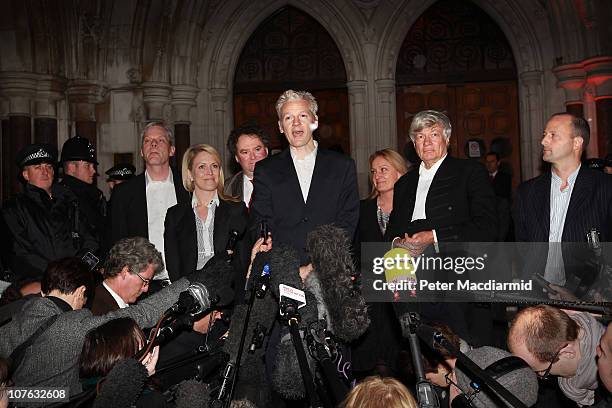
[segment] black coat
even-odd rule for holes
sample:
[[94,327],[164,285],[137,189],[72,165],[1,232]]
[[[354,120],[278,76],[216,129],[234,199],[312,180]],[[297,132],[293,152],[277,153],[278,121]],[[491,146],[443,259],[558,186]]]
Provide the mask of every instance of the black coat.
[[[612,238],[612,176],[590,169],[582,165],[575,181],[567,211],[562,234],[563,257],[566,275],[573,275],[582,279],[588,271],[585,264],[592,255],[586,244],[586,233],[594,228],[600,232],[600,242],[610,242]],[[548,242],[550,229],[550,203],[551,171],[521,184],[517,190],[515,204],[513,210],[516,240],[527,242]],[[540,245],[531,249],[535,252],[525,257],[531,264],[524,271],[543,273],[546,264],[548,245]],[[583,248],[574,243],[584,243]],[[569,286],[570,291],[576,289]]]
[[[401,328],[391,303],[381,303],[368,302],[368,312],[371,322],[368,331],[352,344],[352,357],[353,369],[361,374],[371,374],[372,370],[380,369],[384,366],[393,370],[397,367],[398,356],[401,349],[402,337]],[[377,215],[377,199],[361,200],[358,234],[358,244],[368,242],[383,242],[383,236],[378,224]],[[388,372],[380,372],[380,374],[391,374]]]
[[471,242],[483,242],[496,241],[498,234],[498,223],[495,196],[484,167],[480,163],[469,160],[456,159],[447,155],[435,175],[427,195],[425,206],[426,219],[411,221],[415,204],[419,175],[418,168],[407,173],[398,180],[394,188],[393,209],[385,236],[390,240],[396,237],[403,237],[405,232],[411,235],[417,232],[435,229],[438,241]]
[[[197,262],[197,236],[195,215],[190,201],[173,206],[168,209],[165,221],[164,242],[166,267],[171,282],[196,270]],[[228,201],[220,199],[220,203],[215,212],[213,242],[215,253],[220,253],[225,250],[231,230],[236,229],[241,237],[246,227],[248,219],[246,208],[243,202]]]
[[[126,182],[118,185],[114,188],[111,201],[112,243],[122,238],[137,236],[148,238],[148,219],[146,193],[146,185],[145,174],[143,173]],[[188,192],[184,189],[181,178],[181,172],[174,170],[172,171],[177,203],[181,203],[188,202],[190,198]]]
[[492,185],[496,196],[504,198],[511,202],[512,198],[512,177],[508,174],[498,171],[496,175],[492,181]]
[[254,177],[254,188],[250,213],[250,228],[252,240],[256,239],[261,221],[268,223],[274,242],[288,244],[297,250],[303,263],[308,263],[306,248],[306,235],[318,226],[332,223],[346,231],[350,240],[354,236],[359,216],[359,200],[355,166],[353,159],[335,152],[319,148],[317,154],[308,197],[305,204],[289,149],[260,161],[256,165]]
[[102,191],[92,184],[89,184],[69,175],[65,175],[60,183],[72,191],[78,200],[79,206],[79,210],[83,215],[87,225],[93,235],[98,241],[100,248],[104,248],[105,253],[108,245],[106,242],[107,236],[107,228],[109,228],[106,217],[107,213],[107,203]]
[[[25,187],[24,191],[5,203],[2,209],[2,213],[8,234],[5,235],[11,244],[11,250],[9,256],[9,267],[16,278],[41,278],[48,262],[70,256],[82,257],[88,250],[95,253],[98,249],[98,242],[86,226],[86,222],[81,212],[77,211],[78,201],[74,194],[64,186],[55,183],[51,189],[53,199],[43,190],[28,183]],[[73,232],[77,233],[79,238],[73,238]]]

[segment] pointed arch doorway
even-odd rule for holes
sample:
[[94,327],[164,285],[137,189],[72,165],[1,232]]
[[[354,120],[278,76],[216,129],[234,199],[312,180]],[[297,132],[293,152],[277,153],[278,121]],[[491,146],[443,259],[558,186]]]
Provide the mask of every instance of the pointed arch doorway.
[[485,154],[491,150],[501,155],[503,169],[513,175],[513,188],[517,186],[521,179],[518,103],[517,72],[511,48],[501,29],[484,11],[468,0],[439,0],[421,15],[408,32],[399,53],[396,69],[396,84],[398,147],[414,158],[414,150],[410,145],[408,132],[413,116],[421,110],[432,109],[445,112],[451,120],[453,127],[450,145],[450,150],[455,157],[483,160]]
[[244,46],[237,65],[234,80],[234,126],[247,122],[254,122],[267,131],[271,138],[272,150],[285,148],[287,143],[283,135],[279,132],[275,107],[276,100],[284,90],[290,89],[310,91],[318,101],[320,122],[319,127],[314,136],[321,147],[339,149],[350,155],[349,111],[346,70],[339,50],[329,33],[311,16],[296,8],[288,6],[278,10],[260,24]]

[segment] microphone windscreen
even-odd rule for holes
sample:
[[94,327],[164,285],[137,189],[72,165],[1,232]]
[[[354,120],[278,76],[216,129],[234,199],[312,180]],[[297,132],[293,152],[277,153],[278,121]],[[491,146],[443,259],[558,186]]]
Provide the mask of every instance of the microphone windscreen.
[[[535,404],[538,396],[538,382],[536,374],[529,366],[525,365],[524,367],[507,372],[497,377],[497,381],[512,394],[529,407]],[[457,383],[462,390],[472,390],[470,384],[475,381],[481,384],[481,391],[476,393],[471,405],[476,408],[480,408],[495,407],[500,405],[497,400],[492,391],[482,385],[482,381],[474,377],[471,377],[463,371],[461,366],[458,363],[455,368],[457,380]],[[483,369],[500,360],[511,355],[509,352],[493,347],[486,346],[471,350],[465,353],[473,362]]]
[[242,399],[238,400],[233,400],[230,404],[230,408],[258,408],[255,404],[250,401],[246,399]]
[[109,372],[101,386],[100,392],[94,401],[93,408],[100,408],[111,407],[122,408],[128,408],[135,404],[143,389],[145,383],[148,377],[148,373],[144,365],[134,359],[130,358],[118,362]]
[[208,407],[210,396],[210,391],[208,385],[194,380],[185,380],[179,384],[175,392],[175,402],[176,408],[191,408]]
[[277,245],[276,245],[269,251],[270,257],[270,288],[275,297],[279,300],[279,285],[284,284],[299,289],[302,287],[302,283],[299,273],[300,261],[296,250],[289,246],[281,244]]
[[342,340],[349,342],[361,336],[367,329],[369,325],[369,318],[365,302],[359,292],[355,290],[353,282],[354,272],[354,265],[350,250],[351,244],[344,230],[332,225],[321,225],[309,233],[307,237],[307,246],[313,266],[313,272],[319,281],[322,292],[322,297],[328,312],[328,328],[338,337]]

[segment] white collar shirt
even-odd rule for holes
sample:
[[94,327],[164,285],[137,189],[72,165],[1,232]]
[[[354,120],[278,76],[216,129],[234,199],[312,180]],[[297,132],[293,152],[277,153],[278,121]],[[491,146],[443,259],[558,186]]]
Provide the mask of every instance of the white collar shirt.
[[420,163],[416,198],[411,221],[426,219],[426,211],[425,206],[428,193],[432,182],[441,164],[447,156],[446,154],[444,157],[439,160],[429,169],[425,168],[424,162]]
[[250,178],[243,173],[243,200],[248,209],[249,205],[253,191],[253,183],[252,178]]
[[[146,193],[148,224],[148,240],[155,245],[156,249],[160,251],[165,264],[164,241],[164,225],[167,209],[177,204],[176,192],[174,186],[172,170],[170,168],[167,180],[158,181],[152,180],[145,170]],[[168,279],[168,273],[165,269],[153,278],[155,279]]]
[[318,149],[318,145],[317,141],[313,141],[314,143],[315,149],[305,156],[303,160],[297,159],[296,154],[293,147],[290,147],[290,151],[293,162],[298,178],[304,201],[305,203],[307,200],[315,165]]

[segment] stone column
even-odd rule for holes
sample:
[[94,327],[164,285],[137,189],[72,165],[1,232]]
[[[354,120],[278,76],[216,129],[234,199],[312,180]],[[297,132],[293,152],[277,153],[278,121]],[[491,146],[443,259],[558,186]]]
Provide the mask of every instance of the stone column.
[[540,136],[544,128],[544,115],[543,106],[544,106],[542,85],[543,71],[527,71],[519,74],[519,93],[524,93],[520,100],[525,101],[520,105],[521,129],[521,162],[522,180],[526,180],[534,177],[539,174],[542,161],[541,159]]
[[585,72],[588,83],[591,87],[594,104],[595,127],[595,131],[591,130],[591,142],[587,151],[595,157],[603,157],[612,152],[612,56],[604,56],[589,59],[583,62]]
[[[0,74],[0,88],[2,96],[8,100],[8,128],[6,133],[9,139],[7,143],[3,143],[4,147],[2,161],[11,163],[13,170],[16,170],[14,159],[15,153],[28,144],[32,143],[31,107],[36,91],[36,74],[20,72],[4,72]],[[15,176],[16,171],[11,174],[8,170],[3,188],[3,194],[11,195],[21,190],[21,184]]]
[[9,107],[8,101],[0,99],[0,112],[1,128],[0,130],[2,139],[0,146],[0,157],[3,159],[0,167],[1,174],[0,179],[0,198],[3,202],[10,197],[10,191],[8,188],[11,184],[17,172],[13,161],[7,159],[10,152],[14,157],[14,152],[11,152],[10,147],[9,122],[8,115]]
[[58,132],[56,103],[63,98],[63,91],[65,87],[64,81],[46,75],[38,80],[35,104],[34,135],[34,141],[37,143],[46,143],[55,145],[57,148],[58,142]]
[[359,80],[347,82],[349,102],[349,109],[351,158],[352,156],[356,163],[358,183],[360,192],[365,193],[368,188],[368,176],[369,172],[368,165],[368,159],[370,152],[372,141],[369,134],[367,90],[367,81]]
[[97,133],[96,110],[96,105],[103,102],[107,92],[107,88],[103,84],[98,81],[88,80],[78,80],[71,82],[68,86],[67,92],[70,104],[70,117],[74,124],[75,135],[87,138],[97,148]]
[[190,125],[191,127],[190,112],[192,107],[196,106],[196,98],[198,91],[196,87],[188,85],[174,85],[172,92],[172,105],[174,113],[174,125],[176,152],[175,156],[176,160],[177,168],[181,166],[183,156],[185,152],[191,144],[190,135]]
[[231,119],[231,107],[230,102],[231,94],[227,88],[214,88],[210,90],[211,110],[210,139],[210,143],[217,148],[221,155],[226,168],[231,158],[227,157],[227,153],[228,153],[224,147],[225,139],[229,133],[232,126]]
[[170,101],[171,86],[167,83],[159,82],[147,82],[143,84],[143,99],[145,107],[146,121],[167,121],[170,119],[166,108]]
[[584,117],[583,97],[585,82],[586,84],[586,75],[583,66],[580,64],[569,64],[557,67],[552,70],[558,80],[557,85],[563,89],[565,93],[565,101],[566,111],[580,117]]

